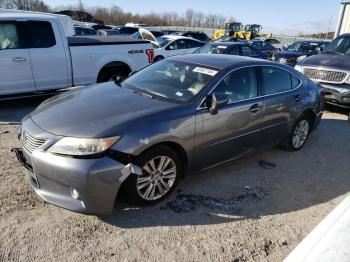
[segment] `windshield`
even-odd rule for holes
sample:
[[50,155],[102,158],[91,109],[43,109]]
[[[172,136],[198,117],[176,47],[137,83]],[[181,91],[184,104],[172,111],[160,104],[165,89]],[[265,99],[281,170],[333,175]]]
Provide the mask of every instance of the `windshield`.
[[328,46],[325,51],[325,52],[342,54],[343,55],[350,55],[350,36],[346,36],[348,37],[340,37],[332,41]]
[[174,61],[170,61],[164,60],[147,67],[139,72],[131,76],[122,82],[121,86],[137,93],[159,97],[178,102],[188,102],[194,97],[214,78],[218,71],[205,67],[189,63]]
[[228,30],[230,30],[237,31],[237,32],[241,30],[241,23],[226,23],[225,25],[225,29]]
[[289,51],[297,51],[301,43],[302,42],[295,42],[295,43],[289,46],[286,50]]
[[211,44],[208,44],[195,51],[195,53],[216,54],[224,54],[226,49],[227,49],[227,46],[221,45],[223,46]]
[[157,37],[158,43],[160,46],[160,47],[164,47],[165,46],[172,41],[168,38],[164,37],[159,37],[158,39]]

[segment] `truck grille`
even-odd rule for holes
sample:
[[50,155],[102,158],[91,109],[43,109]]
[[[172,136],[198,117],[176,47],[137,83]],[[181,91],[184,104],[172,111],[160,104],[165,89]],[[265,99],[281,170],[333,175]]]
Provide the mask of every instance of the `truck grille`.
[[344,82],[347,76],[347,73],[339,71],[333,71],[320,69],[310,68],[304,68],[303,73],[311,79],[317,81],[322,82],[326,82],[331,83],[340,84]]
[[25,131],[23,131],[21,137],[21,142],[24,148],[30,152],[31,153],[42,145],[46,142],[46,140],[42,138],[38,138],[31,135]]

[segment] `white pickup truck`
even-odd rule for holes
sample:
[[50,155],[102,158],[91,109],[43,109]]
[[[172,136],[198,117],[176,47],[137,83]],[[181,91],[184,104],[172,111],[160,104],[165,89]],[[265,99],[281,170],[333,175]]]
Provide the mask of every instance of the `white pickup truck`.
[[20,94],[56,90],[74,86],[86,85],[113,80],[118,81],[126,77],[133,71],[137,71],[153,62],[154,52],[151,43],[147,41],[124,37],[120,38],[108,37],[89,37],[67,36],[67,31],[60,18],[56,16],[47,14],[21,13],[0,13],[0,98]]

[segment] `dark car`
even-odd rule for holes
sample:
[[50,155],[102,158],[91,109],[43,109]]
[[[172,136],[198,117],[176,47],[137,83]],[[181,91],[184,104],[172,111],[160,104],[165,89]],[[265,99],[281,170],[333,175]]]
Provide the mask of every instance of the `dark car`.
[[88,27],[78,26],[74,26],[75,34],[76,35],[96,35],[97,31],[93,29]]
[[344,34],[332,41],[321,54],[311,56],[299,62],[295,68],[303,73],[311,79],[320,84],[325,90],[325,100],[327,103],[343,107],[350,108],[350,34]]
[[203,32],[188,31],[186,32],[176,32],[171,34],[173,35],[177,35],[181,36],[190,37],[198,40],[205,43],[209,42],[212,40]]
[[243,42],[211,42],[213,43],[208,43],[208,44],[195,51],[195,53],[200,54],[219,54],[234,55],[245,56],[263,59],[268,59],[269,57],[267,54],[260,51],[253,46],[250,45]]
[[240,38],[227,36],[223,36],[219,38],[214,41],[215,42],[240,42],[248,44],[250,44],[250,42],[248,40]]
[[163,199],[173,191],[179,180],[185,176],[265,148],[282,145],[292,151],[301,149],[312,131],[318,126],[321,118],[323,101],[318,86],[302,74],[290,67],[264,60],[224,55],[195,55],[173,56],[151,65],[132,75],[119,85],[110,82],[73,90],[48,99],[23,120],[20,133],[21,149],[16,150],[18,160],[29,169],[28,180],[34,191],[46,201],[74,211],[95,214],[111,214],[114,209],[119,189],[123,189],[124,195],[128,200],[140,204],[151,204]]
[[110,29],[103,29],[98,31],[99,35],[131,35],[137,32],[138,32],[139,28],[137,27],[119,26],[121,27],[114,27]]
[[268,54],[270,58],[271,58],[278,50],[279,49],[273,46],[269,43],[265,41],[259,40],[254,40],[250,42],[252,46],[253,46],[264,53]]
[[300,60],[312,55],[316,54],[323,50],[328,43],[329,42],[321,41],[300,41],[294,43],[286,48],[284,51],[280,51],[274,54],[274,60],[279,63],[286,64],[293,67],[297,64],[298,59]]
[[91,28],[97,31],[103,29],[108,30],[113,28],[111,26],[107,26],[102,24],[94,24],[96,25],[92,25]]

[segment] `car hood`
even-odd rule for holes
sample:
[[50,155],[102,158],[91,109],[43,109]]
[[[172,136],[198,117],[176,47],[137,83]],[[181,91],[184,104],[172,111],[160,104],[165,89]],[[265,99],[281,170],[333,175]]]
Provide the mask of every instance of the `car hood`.
[[158,112],[175,107],[180,105],[136,94],[128,90],[117,86],[113,83],[106,83],[70,91],[53,97],[45,101],[34,111],[30,115],[31,118],[39,127],[48,132],[60,136],[83,137],[107,137],[122,134],[131,126],[127,124],[134,121],[133,125],[146,117]]
[[294,57],[298,57],[306,54],[306,53],[294,51],[280,51],[275,54],[276,57],[281,57],[279,58],[283,57],[285,58]]
[[307,58],[301,62],[302,66],[321,67],[336,69],[350,71],[350,56],[346,55],[333,54],[325,53],[321,53],[323,54],[314,55]]

